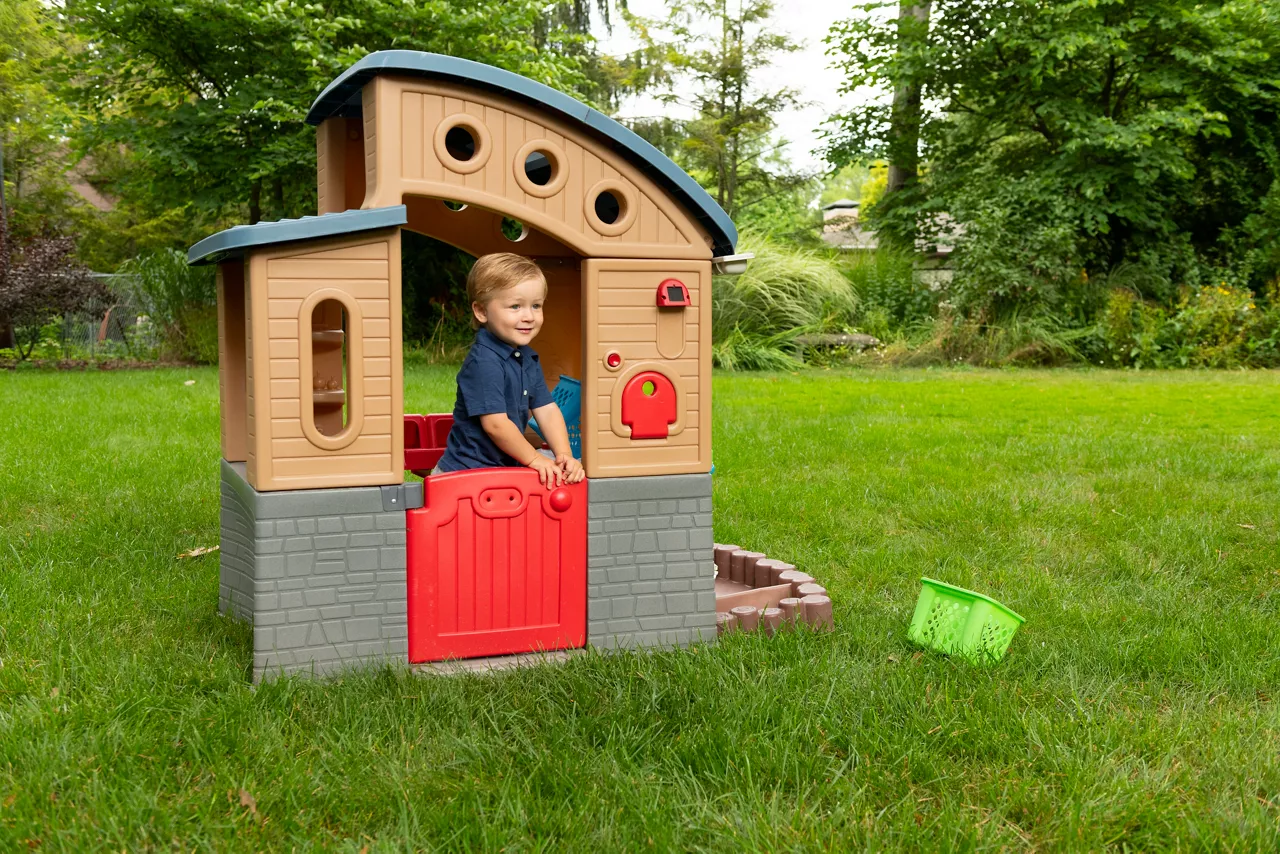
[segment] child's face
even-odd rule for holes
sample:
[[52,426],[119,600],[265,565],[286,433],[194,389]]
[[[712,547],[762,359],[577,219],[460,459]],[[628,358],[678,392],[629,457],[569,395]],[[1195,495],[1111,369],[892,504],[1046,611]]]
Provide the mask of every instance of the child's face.
[[528,279],[498,294],[483,304],[476,302],[472,306],[476,318],[493,335],[511,346],[521,346],[529,344],[537,335],[543,323],[543,304],[546,294],[545,283],[536,279]]

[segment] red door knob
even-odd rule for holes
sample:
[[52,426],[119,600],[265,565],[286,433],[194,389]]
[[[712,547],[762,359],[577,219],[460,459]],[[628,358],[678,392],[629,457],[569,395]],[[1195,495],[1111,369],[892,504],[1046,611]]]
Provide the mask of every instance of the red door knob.
[[572,504],[572,494],[568,489],[561,487],[552,492],[549,498],[549,503],[552,509],[557,512],[566,512]]

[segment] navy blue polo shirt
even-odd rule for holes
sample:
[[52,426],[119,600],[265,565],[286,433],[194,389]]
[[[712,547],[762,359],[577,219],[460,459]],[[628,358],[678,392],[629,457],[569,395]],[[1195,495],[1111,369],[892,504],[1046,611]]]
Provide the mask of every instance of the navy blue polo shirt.
[[454,423],[448,437],[446,450],[438,465],[439,472],[447,472],[486,467],[517,467],[524,465],[502,452],[486,434],[480,422],[480,415],[503,413],[522,431],[527,427],[531,411],[554,402],[542,373],[537,353],[529,347],[512,347],[481,327],[457,376],[457,396],[453,415]]

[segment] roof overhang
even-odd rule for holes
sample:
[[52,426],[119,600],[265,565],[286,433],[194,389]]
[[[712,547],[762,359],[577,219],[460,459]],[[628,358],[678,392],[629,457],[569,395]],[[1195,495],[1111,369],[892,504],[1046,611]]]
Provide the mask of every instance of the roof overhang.
[[565,120],[585,128],[653,180],[697,220],[712,238],[714,256],[734,255],[738,235],[732,220],[697,182],[659,150],[629,129],[598,111],[563,93],[515,73],[477,62],[439,54],[404,50],[386,50],[369,54],[346,70],[323,91],[310,108],[305,121],[316,126],[329,117],[359,117],[362,113],[362,90],[365,84],[380,74],[395,74],[420,77],[476,87],[546,110]]
[[295,241],[332,237],[391,227],[404,226],[407,222],[407,208],[403,205],[363,210],[353,210],[295,219],[232,227],[202,240],[190,248],[187,261],[192,266],[217,263],[242,257],[247,249]]

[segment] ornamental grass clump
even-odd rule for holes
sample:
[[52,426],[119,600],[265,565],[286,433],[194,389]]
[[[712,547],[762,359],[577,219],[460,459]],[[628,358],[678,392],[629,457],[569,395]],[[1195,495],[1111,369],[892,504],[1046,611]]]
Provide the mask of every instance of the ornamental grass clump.
[[713,354],[716,365],[728,369],[760,369],[793,367],[799,363],[794,341],[800,334],[841,330],[852,322],[859,302],[853,288],[835,263],[812,251],[785,246],[754,233],[743,233],[738,249],[756,254],[740,277],[718,276],[713,279]]

